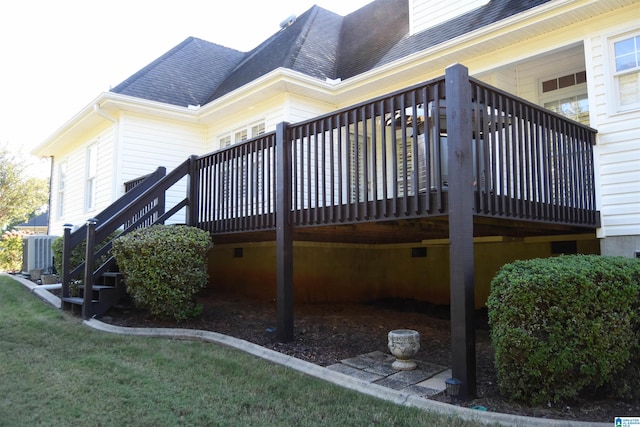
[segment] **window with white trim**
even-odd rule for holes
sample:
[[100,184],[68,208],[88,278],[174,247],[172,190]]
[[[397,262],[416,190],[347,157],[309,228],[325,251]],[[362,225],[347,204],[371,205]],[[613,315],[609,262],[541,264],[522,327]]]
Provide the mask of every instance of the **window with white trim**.
[[87,148],[86,161],[86,170],[85,193],[85,207],[87,211],[95,209],[97,169],[98,159],[98,144],[93,144]]
[[265,123],[263,122],[259,122],[252,125],[251,125],[250,129],[250,133],[252,138],[256,137],[265,133],[265,128],[266,130]]
[[589,125],[589,105],[585,71],[580,71],[540,81],[539,98],[542,105],[546,108],[573,120],[577,121],[583,124]]
[[253,138],[263,134],[266,132],[266,126],[264,121],[259,121],[238,128],[231,132],[218,136],[219,146],[221,148],[248,140],[249,138]]
[[66,160],[59,164],[58,171],[58,183],[57,206],[57,217],[62,218],[64,214],[65,195],[65,191],[67,175],[67,166],[68,162]]
[[640,108],[640,32],[636,32],[611,40],[612,65],[614,84],[614,90],[616,97],[617,111],[623,111]]

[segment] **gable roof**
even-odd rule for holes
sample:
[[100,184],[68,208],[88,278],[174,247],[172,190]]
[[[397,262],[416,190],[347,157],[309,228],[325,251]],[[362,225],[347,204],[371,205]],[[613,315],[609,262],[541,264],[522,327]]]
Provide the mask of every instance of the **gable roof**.
[[491,0],[479,8],[413,35],[409,28],[409,2],[405,0],[376,0],[344,17],[314,5],[290,25],[280,30],[251,51],[244,53],[196,38],[189,38],[114,88],[112,92],[180,106],[204,105],[278,68],[290,69],[318,79],[347,79],[492,24],[552,0]]
[[196,38],[190,37],[130,77],[112,89],[111,92],[180,106],[199,105],[205,104],[209,96],[224,80],[238,63],[243,59],[245,54],[236,50]]
[[236,89],[277,68],[288,68],[322,80],[335,77],[335,71],[336,53],[338,48],[339,34],[342,24],[343,17],[318,6],[314,6],[299,17],[289,26],[284,28],[246,54],[244,59],[232,72],[229,76],[209,97],[209,102]]
[[15,228],[23,228],[44,227],[48,226],[49,212],[45,212],[33,217],[32,217],[27,221],[16,225]]

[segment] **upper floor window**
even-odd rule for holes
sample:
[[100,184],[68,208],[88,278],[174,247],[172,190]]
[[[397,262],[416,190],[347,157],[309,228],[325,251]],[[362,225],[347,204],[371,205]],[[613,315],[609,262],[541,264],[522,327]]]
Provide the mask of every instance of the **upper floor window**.
[[230,133],[219,138],[220,147],[222,148],[230,145],[231,143],[231,137]]
[[540,99],[541,103],[544,107],[553,111],[566,117],[584,124],[589,125],[589,106],[586,81],[586,71],[577,72],[543,80],[540,86]]
[[85,207],[87,211],[95,209],[96,195],[96,185],[98,157],[97,148],[98,148],[97,144],[93,144],[87,148],[86,168],[85,197]]
[[265,133],[266,129],[264,121],[260,121],[236,129],[232,132],[222,135],[218,137],[219,145],[220,149],[230,145],[242,142],[249,139],[249,138],[253,138]]
[[612,40],[614,65],[613,70],[614,85],[618,110],[622,111],[640,107],[640,33],[636,33],[632,35],[628,35]]

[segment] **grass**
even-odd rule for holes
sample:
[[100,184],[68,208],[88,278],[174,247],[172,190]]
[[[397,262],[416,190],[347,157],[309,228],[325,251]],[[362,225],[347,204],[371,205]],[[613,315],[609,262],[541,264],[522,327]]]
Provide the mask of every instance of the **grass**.
[[316,425],[341,426],[416,426],[475,426],[481,424],[396,405],[350,391],[220,345],[200,342],[112,335],[94,331],[82,325],[78,319],[45,304],[10,277],[0,275],[0,426],[88,425],[93,426],[167,426],[190,425],[312,426]]

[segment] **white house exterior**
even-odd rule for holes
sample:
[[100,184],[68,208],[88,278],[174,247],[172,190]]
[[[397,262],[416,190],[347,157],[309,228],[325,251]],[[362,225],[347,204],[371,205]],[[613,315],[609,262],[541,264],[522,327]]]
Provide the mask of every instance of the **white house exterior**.
[[[603,226],[597,231],[602,255],[640,256],[640,0],[559,0],[510,3],[531,3],[515,13],[505,13],[505,1],[466,0],[453,10],[438,0],[402,0],[407,28],[368,66],[352,75],[324,77],[310,72],[314,66],[285,63],[247,81],[233,84],[234,73],[251,74],[241,68],[275,39],[295,30],[296,23],[282,30],[253,51],[246,54],[222,48],[223,55],[231,60],[219,87],[201,96],[209,102],[174,104],[151,97],[136,96],[126,90],[102,93],[33,151],[34,155],[53,158],[49,234],[61,234],[64,223],[79,225],[122,195],[124,183],[163,166],[170,170],[193,154],[200,155],[274,129],[279,122],[298,122],[445,74],[444,69],[455,62],[468,66],[470,75],[530,101],[570,115],[598,130],[596,153],[597,198]],[[297,20],[313,32],[322,19],[347,26],[376,8],[393,7],[400,0],[378,0],[343,18],[315,6]],[[487,7],[491,13],[486,24],[458,35],[446,36],[459,19]],[[210,43],[196,39],[188,39],[168,53],[178,54]],[[348,35],[346,26],[329,43],[340,45]],[[157,68],[154,63],[142,71],[151,72]],[[307,54],[303,47],[295,61]],[[145,78],[138,73],[131,79]]]

